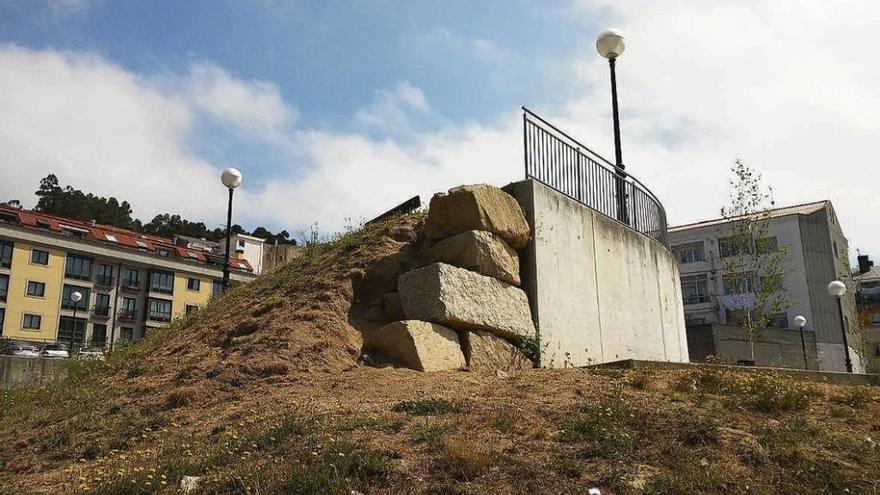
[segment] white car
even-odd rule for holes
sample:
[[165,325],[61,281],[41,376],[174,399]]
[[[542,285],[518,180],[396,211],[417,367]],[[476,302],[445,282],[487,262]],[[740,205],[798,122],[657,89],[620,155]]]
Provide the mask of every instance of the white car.
[[103,361],[105,360],[105,356],[103,350],[97,347],[84,347],[78,352],[77,356],[79,359],[83,359]]
[[67,346],[64,344],[48,344],[42,347],[40,352],[40,356],[46,358],[69,358],[70,355]]
[[20,342],[12,342],[7,347],[5,352],[6,354],[20,357],[38,357],[40,354],[40,349],[34,345]]

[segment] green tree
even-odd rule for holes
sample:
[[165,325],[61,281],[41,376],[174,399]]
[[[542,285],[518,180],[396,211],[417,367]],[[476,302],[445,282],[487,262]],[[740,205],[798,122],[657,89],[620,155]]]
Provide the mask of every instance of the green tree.
[[58,178],[54,174],[50,174],[41,180],[38,189],[35,194],[39,198],[35,210],[46,213],[57,215],[84,221],[94,221],[98,223],[112,225],[123,228],[133,228],[139,224],[132,219],[132,208],[127,201],[120,202],[114,197],[106,198],[82,191],[69,186],[61,187]]
[[730,182],[731,191],[727,206],[721,207],[721,215],[727,222],[728,235],[718,239],[725,292],[730,298],[728,308],[736,321],[748,334],[751,360],[755,362],[755,340],[758,333],[769,326],[774,315],[787,308],[789,299],[783,284],[785,272],[781,262],[786,250],[778,245],[775,238],[769,235],[771,211],[774,206],[772,187],[764,185],[761,174],[740,160],[736,160],[731,170],[733,178]]

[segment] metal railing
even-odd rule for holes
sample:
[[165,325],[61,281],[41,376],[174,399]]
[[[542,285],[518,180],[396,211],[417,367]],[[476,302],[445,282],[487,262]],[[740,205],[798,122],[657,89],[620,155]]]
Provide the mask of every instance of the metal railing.
[[524,157],[526,178],[535,180],[602,214],[615,220],[659,242],[668,248],[667,220],[665,210],[658,198],[641,182],[523,106]]

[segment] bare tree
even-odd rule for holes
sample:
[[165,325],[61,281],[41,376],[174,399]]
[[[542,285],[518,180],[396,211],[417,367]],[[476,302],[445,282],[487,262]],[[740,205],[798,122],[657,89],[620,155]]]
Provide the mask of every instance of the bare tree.
[[728,204],[721,208],[721,215],[727,222],[730,235],[719,239],[725,298],[725,304],[738,324],[748,333],[751,361],[755,362],[755,339],[760,330],[769,327],[774,316],[788,307],[789,299],[783,284],[785,273],[781,263],[785,251],[769,233],[771,211],[775,205],[772,188],[764,185],[761,175],[756,170],[737,159],[731,169],[733,177],[730,181],[731,190]]

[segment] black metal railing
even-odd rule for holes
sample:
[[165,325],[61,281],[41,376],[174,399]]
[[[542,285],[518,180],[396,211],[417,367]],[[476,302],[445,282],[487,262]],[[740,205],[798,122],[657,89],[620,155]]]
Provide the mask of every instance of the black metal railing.
[[641,182],[523,106],[523,123],[525,168],[526,178],[535,180],[602,214],[620,222],[668,247],[667,223],[665,210],[658,198]]

